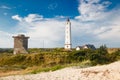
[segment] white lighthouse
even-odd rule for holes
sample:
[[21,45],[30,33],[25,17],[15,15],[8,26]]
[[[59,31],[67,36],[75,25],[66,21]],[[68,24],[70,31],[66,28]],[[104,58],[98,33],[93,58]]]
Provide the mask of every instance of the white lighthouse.
[[65,32],[65,47],[64,45],[65,50],[71,50],[72,46],[71,41],[71,23],[69,18],[68,18],[66,23]]

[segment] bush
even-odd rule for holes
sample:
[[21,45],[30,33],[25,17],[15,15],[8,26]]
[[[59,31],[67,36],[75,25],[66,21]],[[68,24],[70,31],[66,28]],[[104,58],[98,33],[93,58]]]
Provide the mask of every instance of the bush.
[[108,59],[106,55],[108,54],[107,49],[108,48],[104,45],[101,45],[103,46],[99,46],[101,47],[99,48],[93,53],[89,55],[90,57],[89,58],[92,63],[92,65],[103,64],[107,63],[108,61]]
[[120,50],[117,51],[111,54],[112,58],[113,59],[115,59],[112,61],[119,60],[120,60]]
[[34,74],[41,72],[42,72],[55,71],[59,69],[61,69],[65,67],[60,65],[55,65],[55,66],[43,68],[39,68],[32,71],[31,73]]
[[[103,64],[109,63],[117,60],[120,60],[120,50],[117,51],[112,54],[108,54],[107,49],[107,47],[106,46],[102,46],[96,50],[91,50],[89,49],[77,51],[73,50],[75,51],[64,52],[62,48],[56,48],[52,50],[47,52],[47,51],[40,52],[41,49],[29,49],[32,51],[29,53],[34,52],[31,54],[15,54],[17,55],[9,54],[0,54],[0,66],[8,66],[13,67],[11,66],[20,67],[22,69],[29,68],[27,67],[39,66],[43,68],[43,69],[45,68],[44,72],[45,71],[48,71],[50,67],[51,68],[55,69],[60,67],[58,66],[54,68],[53,67],[57,65],[65,65],[77,63],[81,63],[85,61],[89,61],[89,65],[92,64],[92,65]],[[36,73],[36,71],[33,71],[33,73]]]
[[99,46],[101,47],[99,48],[95,51],[96,52],[90,55],[90,59],[93,65],[100,64],[104,64],[113,62],[120,59],[120,51],[117,51],[111,54],[110,55],[107,51],[107,48],[104,44],[103,46]]
[[6,56],[1,57],[0,61],[0,65],[9,65],[20,64],[25,60],[26,56],[21,54],[16,55]]
[[106,45],[101,45],[103,46],[99,46],[101,47],[97,49],[96,52],[97,53],[101,55],[105,55],[108,54],[108,53]]

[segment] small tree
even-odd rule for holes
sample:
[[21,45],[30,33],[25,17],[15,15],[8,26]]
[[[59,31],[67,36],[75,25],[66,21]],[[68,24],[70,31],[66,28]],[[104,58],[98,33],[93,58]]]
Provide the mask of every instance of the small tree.
[[98,53],[102,55],[104,55],[108,54],[107,48],[106,45],[104,45],[100,46],[101,47],[97,50],[97,54]]
[[108,55],[109,55],[107,49],[106,45],[101,45],[103,46],[99,46],[101,47],[97,49],[95,53],[90,55],[90,59],[93,63],[94,65],[97,64],[102,64],[109,63],[109,59],[110,59]]

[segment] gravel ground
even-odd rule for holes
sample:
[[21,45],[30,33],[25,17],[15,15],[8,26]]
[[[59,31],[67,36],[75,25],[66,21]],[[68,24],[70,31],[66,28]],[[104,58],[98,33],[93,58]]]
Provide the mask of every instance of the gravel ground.
[[44,72],[37,74],[22,75],[18,75],[5,77],[1,77],[0,80],[120,80],[120,61],[107,65],[99,66],[98,66],[86,68],[77,68],[73,67],[75,68],[69,67],[71,68],[66,68],[52,72]]

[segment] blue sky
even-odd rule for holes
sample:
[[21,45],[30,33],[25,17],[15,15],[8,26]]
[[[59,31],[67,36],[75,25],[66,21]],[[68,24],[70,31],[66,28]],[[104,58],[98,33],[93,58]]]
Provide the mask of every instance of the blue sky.
[[29,43],[29,47],[43,47],[43,40],[44,42],[44,47],[63,47],[64,45],[64,33],[66,18],[70,16],[72,27],[72,44],[74,48],[78,45],[90,44],[94,44],[97,48],[98,47],[103,44],[105,44],[109,47],[120,47],[120,35],[119,37],[120,31],[120,4],[120,0],[0,0],[0,47],[3,48],[13,47],[13,41],[12,36],[19,34],[24,34],[28,36],[30,36]]
[[36,1],[32,0],[26,1],[28,0],[11,0],[13,1],[9,0],[1,0],[0,6],[1,5],[6,5],[11,7],[13,9],[9,12],[11,12],[11,14],[18,14],[24,16],[29,14],[30,13],[36,13],[41,15],[41,14],[45,16],[46,17],[53,17],[57,15],[63,15],[70,16],[75,17],[73,16],[79,15],[78,10],[77,12],[78,2],[77,0],[38,0]]

